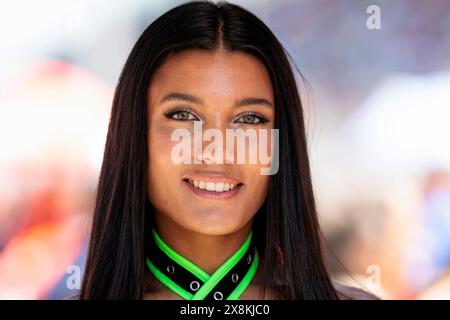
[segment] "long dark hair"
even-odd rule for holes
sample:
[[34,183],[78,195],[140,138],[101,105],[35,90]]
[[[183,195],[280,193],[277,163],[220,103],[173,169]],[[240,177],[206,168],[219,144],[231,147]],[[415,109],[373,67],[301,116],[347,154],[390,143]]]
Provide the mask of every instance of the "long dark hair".
[[147,196],[147,90],[154,73],[169,56],[187,49],[214,50],[220,48],[232,51],[242,51],[259,59],[266,66],[272,82],[276,109],[275,114],[275,128],[279,128],[279,171],[271,179],[269,191],[264,203],[255,216],[253,223],[254,237],[261,256],[262,279],[264,288],[270,288],[281,299],[336,299],[337,295],[326,269],[321,246],[321,237],[315,205],[310,172],[301,99],[287,53],[278,40],[265,24],[254,15],[239,6],[224,2],[193,1],[176,7],[155,20],[142,34],[131,51],[119,79],[115,92],[98,188],[86,267],[80,295],[80,299],[141,299],[145,292],[145,242],[150,236],[149,230],[152,224],[152,208]]

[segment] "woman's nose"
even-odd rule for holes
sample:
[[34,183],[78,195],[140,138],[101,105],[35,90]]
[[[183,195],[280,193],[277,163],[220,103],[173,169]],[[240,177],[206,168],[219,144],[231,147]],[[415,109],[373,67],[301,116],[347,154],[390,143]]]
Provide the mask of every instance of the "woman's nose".
[[[226,141],[226,136],[227,129],[232,130],[225,124],[216,125],[214,123],[207,125],[203,124],[200,130],[194,131],[194,139],[201,139],[201,143],[194,143],[194,156],[196,157],[197,163],[206,164],[232,164],[234,158],[235,148]],[[201,137],[197,136],[201,133]]]

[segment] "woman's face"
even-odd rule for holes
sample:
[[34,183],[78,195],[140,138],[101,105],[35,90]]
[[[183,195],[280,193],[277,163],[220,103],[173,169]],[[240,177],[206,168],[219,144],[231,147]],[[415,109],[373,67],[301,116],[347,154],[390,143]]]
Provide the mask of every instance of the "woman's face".
[[[269,166],[259,163],[250,163],[248,154],[249,150],[249,142],[244,145],[246,156],[244,163],[237,163],[237,153],[244,150],[238,150],[237,138],[231,150],[226,139],[226,129],[255,130],[258,137],[259,129],[273,129],[274,124],[274,105],[271,81],[266,69],[256,58],[241,52],[188,50],[172,56],[158,70],[154,75],[148,90],[148,150],[149,154],[148,195],[158,217],[191,231],[209,235],[222,235],[232,233],[249,224],[266,197],[270,176],[261,174],[260,169]],[[194,146],[194,121],[202,125],[202,132],[212,128],[217,129],[223,136],[223,145],[222,154],[213,152],[206,159],[205,150],[215,141],[200,137],[200,148]],[[190,148],[191,152],[190,163],[179,163],[173,159],[173,151],[176,145],[180,146],[180,139],[172,141],[171,137],[176,129],[185,129],[191,136]],[[267,148],[270,155],[270,130],[266,144],[258,139],[259,148]]]

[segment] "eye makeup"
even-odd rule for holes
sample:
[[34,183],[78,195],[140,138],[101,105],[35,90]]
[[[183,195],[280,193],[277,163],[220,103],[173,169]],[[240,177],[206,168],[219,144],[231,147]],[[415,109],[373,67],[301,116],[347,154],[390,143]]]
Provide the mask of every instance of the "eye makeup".
[[[183,107],[177,107],[163,113],[166,118],[171,120],[180,121],[201,121],[200,117],[193,110],[189,108]],[[256,125],[262,125],[270,121],[263,115],[259,113],[250,111],[239,114],[233,121],[234,123],[238,123]]]

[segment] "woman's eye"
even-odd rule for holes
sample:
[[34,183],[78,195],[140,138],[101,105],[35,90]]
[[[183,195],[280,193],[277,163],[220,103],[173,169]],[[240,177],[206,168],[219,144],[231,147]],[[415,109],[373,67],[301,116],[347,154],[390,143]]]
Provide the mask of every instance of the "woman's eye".
[[254,124],[264,123],[268,121],[264,118],[253,114],[248,114],[238,118],[236,121],[237,123]]
[[181,121],[200,120],[190,112],[185,110],[179,110],[170,113],[167,115],[166,115],[167,117],[176,120]]

